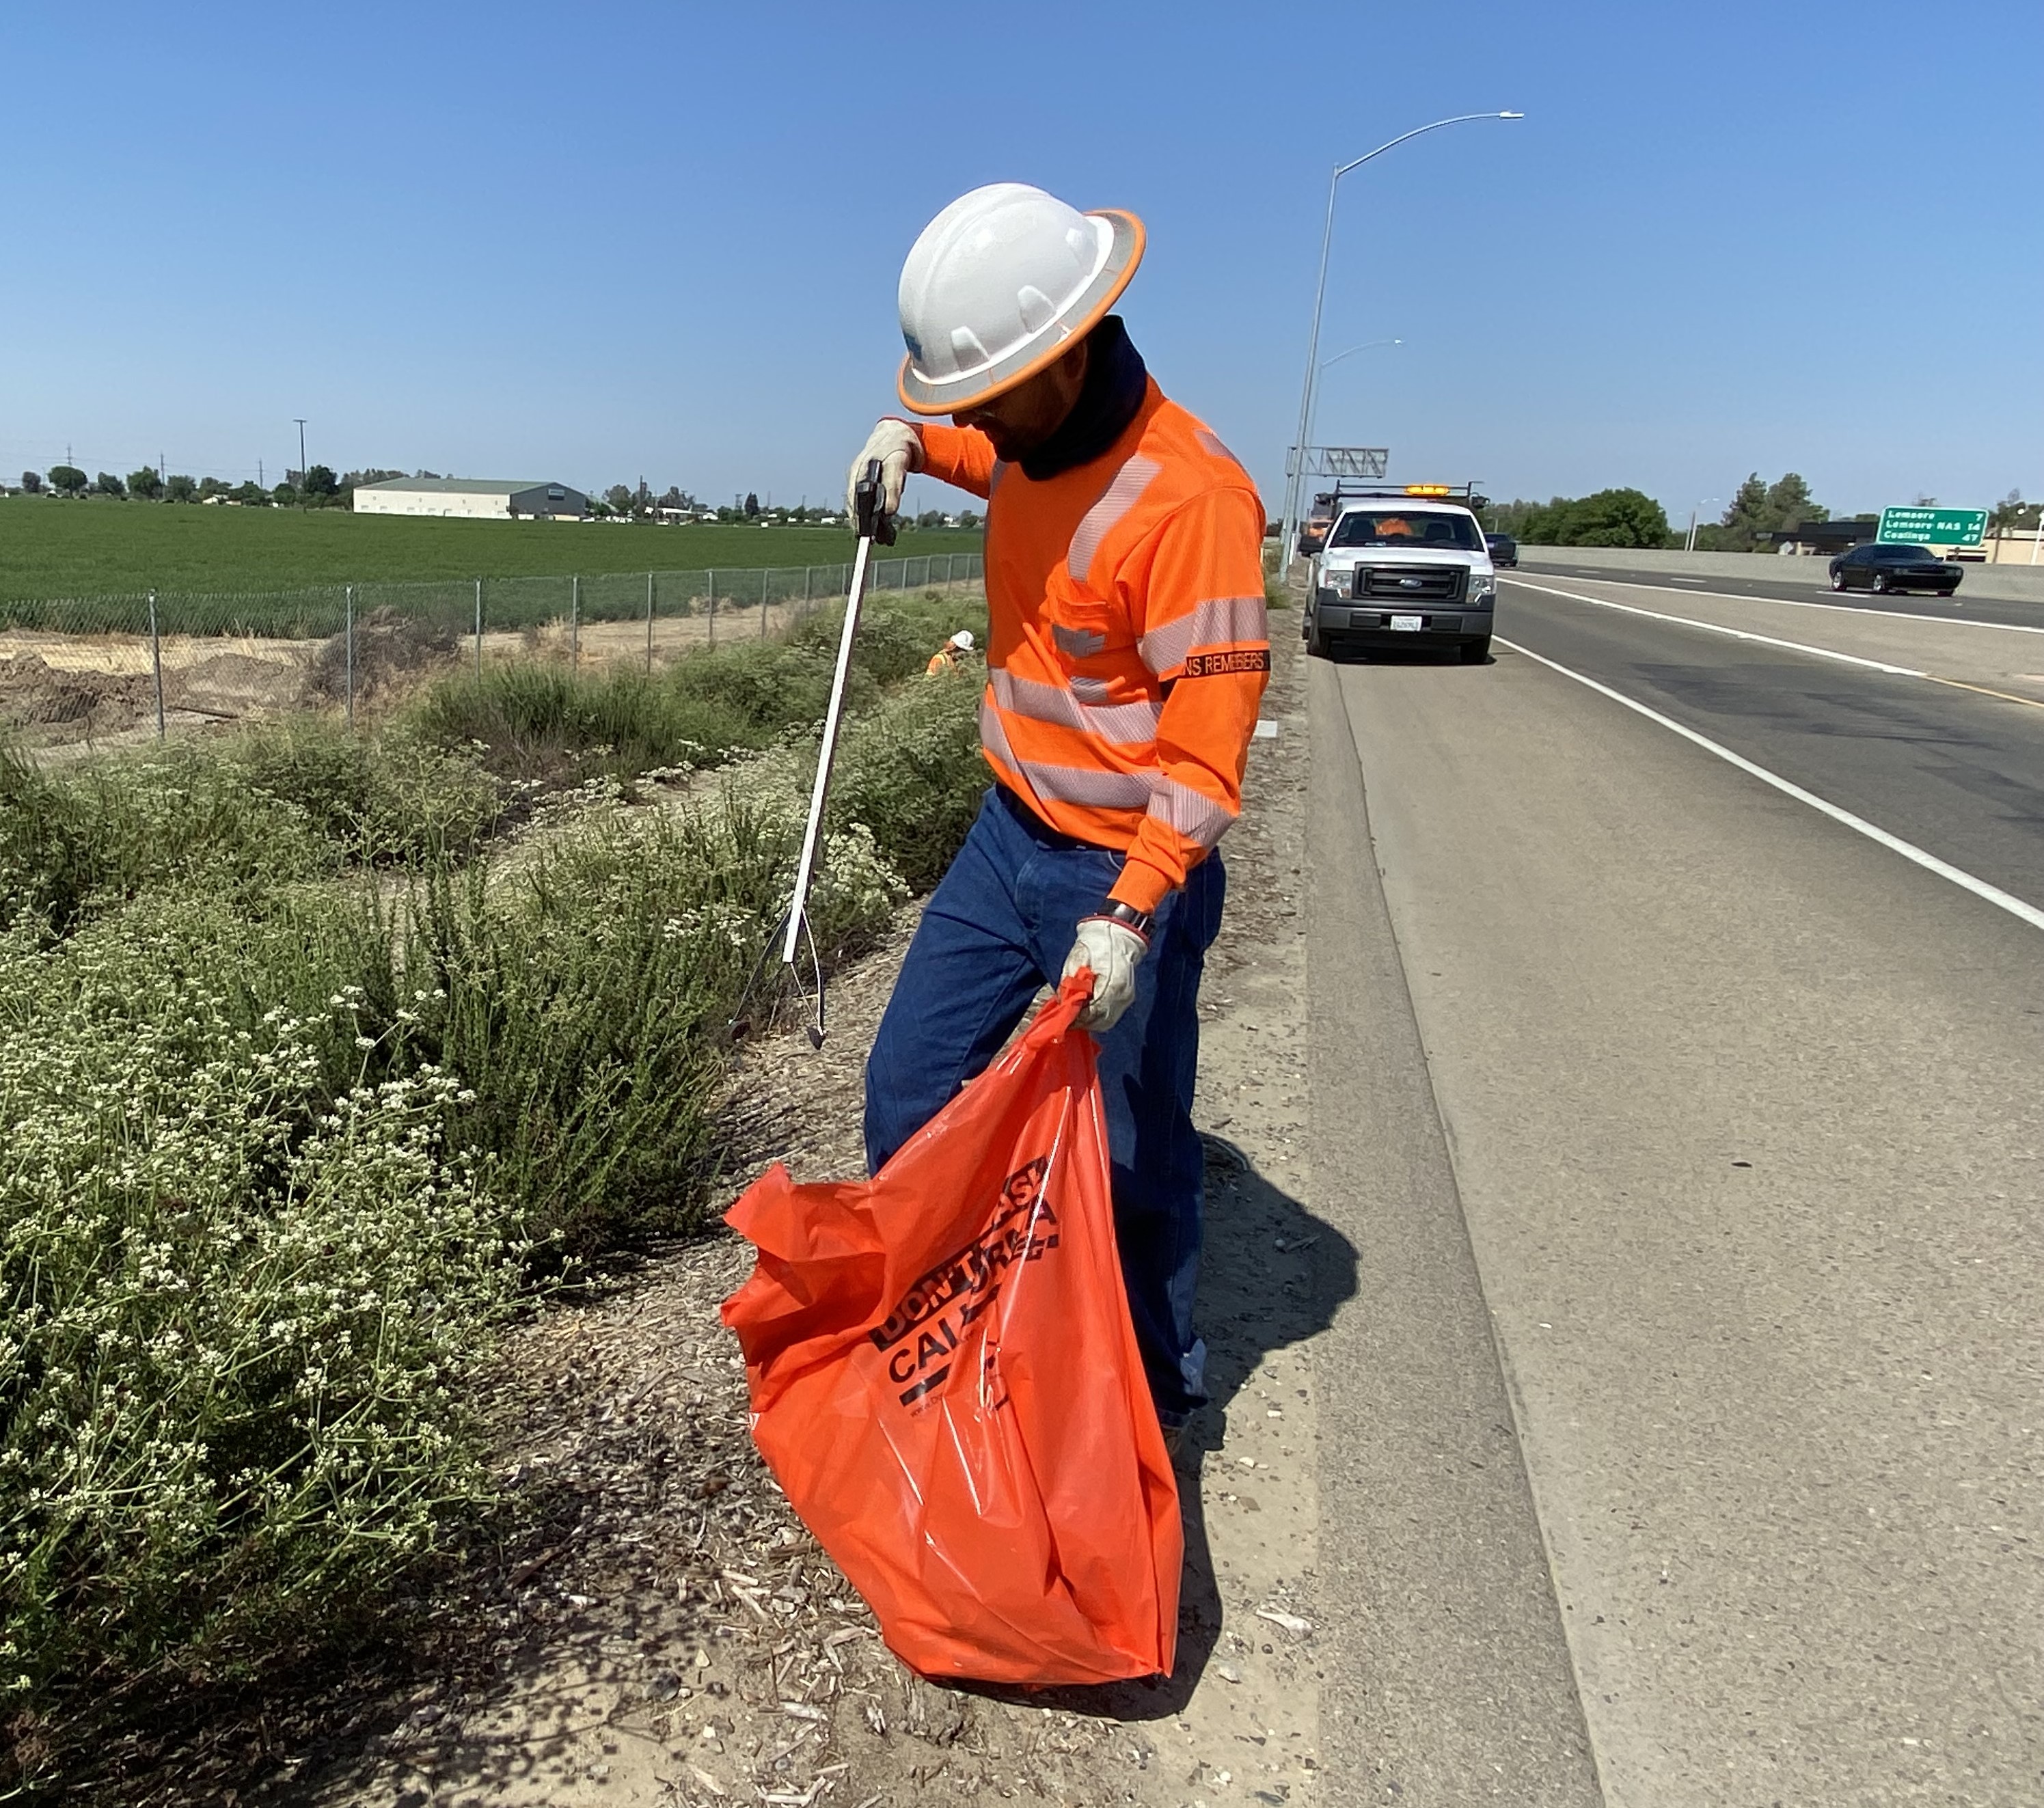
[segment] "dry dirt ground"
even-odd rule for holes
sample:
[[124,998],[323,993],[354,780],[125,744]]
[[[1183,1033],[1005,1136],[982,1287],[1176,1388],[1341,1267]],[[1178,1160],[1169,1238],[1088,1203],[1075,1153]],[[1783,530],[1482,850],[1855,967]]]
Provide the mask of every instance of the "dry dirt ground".
[[[1314,1382],[1305,1343],[1353,1285],[1353,1252],[1307,1210],[1301,896],[1304,788],[1304,662],[1281,614],[1274,679],[1252,758],[1245,820],[1229,840],[1230,903],[1204,987],[1200,1123],[1208,1136],[1208,1234],[1201,1312],[1212,1396],[1179,1461],[1188,1554],[1176,1674],[1149,1683],[1028,1693],[957,1690],[920,1682],[886,1653],[868,1612],[794,1518],[748,1441],[742,1361],[716,1310],[749,1271],[747,1246],[722,1234],[670,1252],[593,1302],[546,1311],[515,1339],[496,1407],[506,1476],[530,1504],[531,1535],[473,1595],[471,1626],[421,1680],[332,1716],[323,1735],[273,1743],[276,1767],[252,1789],[185,1788],[175,1799],[328,1808],[469,1804],[776,1804],[875,1808],[1010,1799],[1160,1808],[1315,1802],[1319,1649],[1315,1623]],[[860,1172],[861,1065],[912,921],[906,912],[889,945],[832,985],[832,1035],[820,1052],[793,1034],[747,1052],[728,1109],[744,1175],[778,1157],[806,1179]]]

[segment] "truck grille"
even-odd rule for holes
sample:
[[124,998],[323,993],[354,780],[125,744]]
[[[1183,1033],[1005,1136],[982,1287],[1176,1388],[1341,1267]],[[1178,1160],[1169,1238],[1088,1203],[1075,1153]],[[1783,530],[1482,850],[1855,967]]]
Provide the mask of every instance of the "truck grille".
[[1464,594],[1468,569],[1460,566],[1440,566],[1404,565],[1382,566],[1358,565],[1355,570],[1353,596],[1404,603],[1459,601]]

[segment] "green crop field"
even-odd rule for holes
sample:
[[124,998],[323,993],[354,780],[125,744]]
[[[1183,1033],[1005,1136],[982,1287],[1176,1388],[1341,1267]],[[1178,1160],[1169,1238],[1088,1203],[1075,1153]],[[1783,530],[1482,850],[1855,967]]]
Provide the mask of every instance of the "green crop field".
[[[0,500],[0,601],[135,594],[151,589],[210,593],[267,592],[340,584],[806,566],[850,559],[855,539],[845,529],[705,524],[673,526],[601,522],[481,521],[360,515],[344,511],[168,505],[107,500],[14,497]],[[978,532],[905,530],[889,556],[977,552],[982,542]]]

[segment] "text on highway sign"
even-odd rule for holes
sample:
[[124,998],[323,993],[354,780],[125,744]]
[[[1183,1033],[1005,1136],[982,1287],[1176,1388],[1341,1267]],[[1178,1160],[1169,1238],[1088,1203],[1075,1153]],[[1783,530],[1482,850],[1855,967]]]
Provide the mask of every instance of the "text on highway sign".
[[1893,507],[1882,510],[1877,540],[1886,543],[1946,544],[1977,547],[1983,543],[1988,514],[1984,510],[1943,509],[1930,507]]

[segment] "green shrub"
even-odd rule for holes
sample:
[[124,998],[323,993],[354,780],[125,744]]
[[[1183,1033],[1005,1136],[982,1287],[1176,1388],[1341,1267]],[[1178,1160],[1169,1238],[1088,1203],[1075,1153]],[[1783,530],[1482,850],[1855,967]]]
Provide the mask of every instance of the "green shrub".
[[131,1679],[169,1666],[252,1667],[287,1627],[293,1642],[343,1603],[378,1589],[432,1545],[451,1517],[486,1491],[455,1392],[513,1295],[522,1257],[514,1216],[491,1196],[474,1154],[449,1146],[447,1126],[463,1103],[454,1081],[405,1049],[402,1024],[375,1040],[356,1025],[357,995],[343,988],[305,1011],[281,1002],[253,1012],[275,975],[330,982],[351,952],[312,921],[249,925],[218,898],[166,892],[47,949],[18,934],[0,940],[0,1694],[33,1716],[87,1675]]
[[[480,872],[420,886],[390,997],[427,990],[436,997],[421,1027],[431,1055],[474,1096],[455,1114],[455,1134],[491,1157],[494,1185],[518,1207],[535,1234],[566,1254],[587,1254],[697,1227],[713,1178],[713,1120],[730,1016],[786,899],[802,823],[786,807],[732,798],[682,814],[618,808],[600,812],[495,886]],[[833,835],[812,916],[824,959],[840,958],[882,927],[904,890],[858,831]]]
[[498,787],[469,754],[452,752],[402,732],[365,739],[316,720],[102,758],[56,777],[36,773],[19,755],[0,749],[0,927],[33,914],[56,931],[155,887],[196,882],[239,893],[336,872],[346,862],[375,863],[470,853],[496,823]]
[[[678,808],[575,803],[504,861],[484,844],[496,793],[468,755],[402,732],[361,743],[313,725],[201,742],[51,777],[0,758],[0,1679],[21,1752],[42,1740],[60,1766],[127,1691],[187,1672],[252,1676],[276,1648],[303,1652],[372,1613],[424,1555],[446,1548],[490,1492],[463,1400],[496,1327],[538,1269],[699,1226],[717,1177],[713,1115],[728,1057],[727,1026],[786,900],[812,781],[820,636],[730,655],[634,697],[621,680],[514,693],[673,729],[659,709],[700,708],[777,744],[712,794]],[[847,724],[811,922],[827,965],[876,937],[910,885],[932,882],[962,839],[986,781],[974,728],[978,678],[961,672],[902,684]],[[891,642],[882,615],[884,668],[920,671],[928,624],[913,620]],[[417,862],[401,888],[347,863],[402,855]]]
[[[650,674],[637,667],[596,666],[580,670],[556,663],[525,660],[448,676],[426,693],[413,718],[421,735],[445,747],[479,747],[493,771],[522,777],[555,776],[592,761],[601,770],[630,774],[684,764],[711,766],[770,747],[784,735],[819,724],[826,712],[843,616],[841,605],[816,611],[778,639],[701,648]],[[960,625],[984,633],[984,603],[933,593],[873,599],[863,612],[846,701],[853,713],[871,707],[883,689],[922,671],[931,654]]]
[[540,662],[518,662],[444,678],[426,693],[413,720],[421,735],[444,745],[474,747],[491,770],[513,777],[551,775],[592,751],[613,770],[636,772],[686,763],[710,763],[757,742],[755,731],[743,713],[711,690],[698,697],[680,697],[637,668],[578,671]]
[[937,882],[971,826],[990,776],[979,752],[977,711],[983,680],[970,668],[916,680],[871,712],[847,724],[834,773],[831,800],[833,825],[860,823],[870,833],[879,854],[914,891],[927,890]]
[[33,915],[56,933],[154,886],[195,881],[229,893],[331,871],[338,866],[340,850],[321,840],[302,806],[257,791],[229,763],[204,747],[186,743],[146,754],[112,756],[57,777],[34,773],[17,759],[0,762],[0,788],[9,806],[0,822],[0,927]]
[[472,749],[448,750],[399,725],[370,736],[354,734],[329,718],[304,717],[244,731],[224,743],[218,756],[229,771],[253,790],[297,808],[315,833],[340,846],[354,861],[377,864],[470,854],[494,828],[501,808],[498,787],[477,762]]

